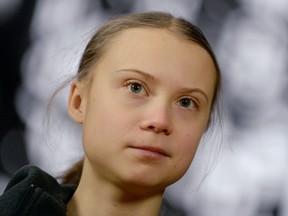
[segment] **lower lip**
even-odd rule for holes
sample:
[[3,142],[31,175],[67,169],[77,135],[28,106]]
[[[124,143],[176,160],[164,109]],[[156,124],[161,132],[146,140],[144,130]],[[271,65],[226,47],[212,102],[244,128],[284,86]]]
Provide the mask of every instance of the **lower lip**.
[[134,152],[142,158],[146,160],[161,160],[165,158],[167,158],[167,156],[162,154],[158,152],[153,151],[145,149],[137,148],[130,148],[135,151]]

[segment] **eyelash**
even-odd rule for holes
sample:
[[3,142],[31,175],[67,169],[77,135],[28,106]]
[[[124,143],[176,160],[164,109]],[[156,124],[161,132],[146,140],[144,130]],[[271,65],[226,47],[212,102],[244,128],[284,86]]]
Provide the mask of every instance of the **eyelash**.
[[[133,94],[137,95],[141,95],[140,93],[134,92],[131,90],[131,88],[133,84],[137,84],[137,85],[141,86],[142,89],[140,91],[144,90],[145,91],[145,95],[149,96],[147,95],[149,95],[146,86],[145,88],[145,83],[144,85],[141,81],[135,80],[129,80],[125,82],[123,86],[125,86],[129,92],[131,92]],[[127,88],[131,87],[130,88],[130,89]],[[144,95],[143,93],[142,95]]]
[[[138,80],[129,80],[125,82],[123,86],[126,87],[129,92],[135,95],[149,96],[147,89],[147,88],[144,83]],[[184,106],[181,107],[188,110],[198,110],[199,106],[199,104],[197,100],[188,96],[184,97],[183,97],[178,100],[177,100],[176,104],[177,104],[181,106],[180,102],[182,101],[180,100],[186,99],[187,101],[187,99],[192,103],[190,104],[194,104],[192,109]],[[137,85],[141,86],[142,89],[140,91],[144,90],[145,92],[145,94],[141,94],[136,92],[134,92],[130,89],[133,84],[137,84]]]
[[185,109],[194,110],[198,110],[199,106],[198,101],[195,101],[197,100],[190,97],[183,97],[181,98],[175,103],[181,106],[181,103],[180,105],[181,100],[186,99],[184,100],[188,100],[192,103],[190,104],[194,104],[193,107],[194,108],[190,108],[183,106],[182,107]]

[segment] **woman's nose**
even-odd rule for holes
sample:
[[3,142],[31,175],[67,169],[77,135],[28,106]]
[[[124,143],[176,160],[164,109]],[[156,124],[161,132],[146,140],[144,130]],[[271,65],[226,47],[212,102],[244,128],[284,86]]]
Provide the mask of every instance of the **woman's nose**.
[[165,135],[169,135],[172,133],[173,129],[172,125],[171,116],[170,112],[168,108],[164,107],[155,106],[154,109],[149,109],[144,116],[141,123],[140,122],[140,127],[142,130],[151,131],[157,133],[164,133]]

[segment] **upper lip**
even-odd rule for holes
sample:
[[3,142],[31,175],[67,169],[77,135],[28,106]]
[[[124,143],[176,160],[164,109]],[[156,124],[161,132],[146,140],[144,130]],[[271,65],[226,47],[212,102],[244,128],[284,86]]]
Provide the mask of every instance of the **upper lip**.
[[170,157],[169,153],[166,151],[164,149],[152,146],[129,146],[132,148],[145,150],[157,153],[167,157]]

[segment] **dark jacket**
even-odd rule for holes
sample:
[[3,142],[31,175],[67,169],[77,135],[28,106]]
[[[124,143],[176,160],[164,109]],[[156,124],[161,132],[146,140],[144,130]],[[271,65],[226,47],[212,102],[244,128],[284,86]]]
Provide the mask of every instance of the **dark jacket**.
[[4,192],[0,197],[0,216],[61,216],[66,216],[66,203],[70,200],[76,189],[76,186],[69,185],[65,186],[59,184],[53,177],[36,167],[32,166],[25,166],[17,172],[8,184]]
[[[4,192],[0,197],[0,216],[66,216],[66,205],[70,200],[76,189],[76,185],[60,185],[56,180],[56,179],[40,169],[34,166],[25,166],[17,172],[8,184]],[[187,215],[183,212],[176,209],[172,206],[164,198],[159,216],[182,216]]]

